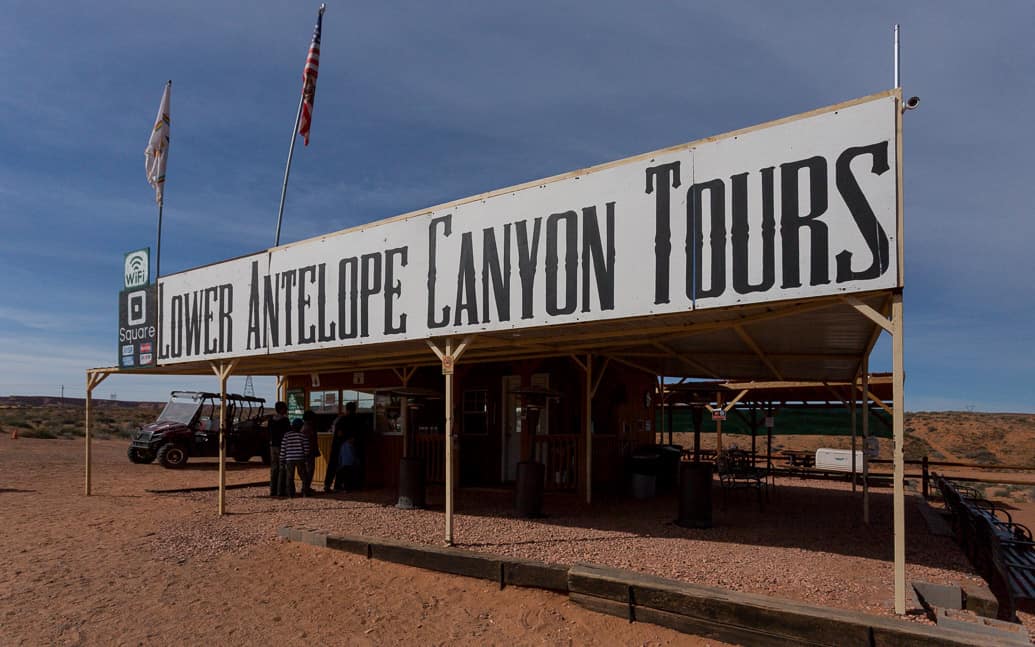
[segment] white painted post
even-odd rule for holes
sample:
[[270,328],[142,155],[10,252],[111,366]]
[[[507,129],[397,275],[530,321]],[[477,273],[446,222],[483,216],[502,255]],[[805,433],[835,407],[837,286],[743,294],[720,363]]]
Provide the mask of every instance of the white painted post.
[[92,391],[94,386],[92,374],[87,373],[85,403],[85,495],[90,496],[92,492],[92,483],[91,464],[92,460],[91,447],[91,431],[90,427],[91,419],[91,413]]
[[869,506],[869,458],[865,450],[868,449],[869,429],[869,368],[869,354],[863,359],[862,372],[862,430],[864,442],[863,471],[863,519],[865,524],[869,525],[870,521]]
[[893,394],[894,478],[893,507],[895,606],[896,613],[900,615],[905,614],[905,535],[904,470],[904,378],[903,299],[900,291],[892,296],[892,322],[894,327],[893,342]]
[[447,337],[443,362],[443,369],[445,381],[445,469],[445,542],[447,546],[453,546],[454,483],[453,472],[453,440],[452,436],[453,428],[453,376],[452,339]]

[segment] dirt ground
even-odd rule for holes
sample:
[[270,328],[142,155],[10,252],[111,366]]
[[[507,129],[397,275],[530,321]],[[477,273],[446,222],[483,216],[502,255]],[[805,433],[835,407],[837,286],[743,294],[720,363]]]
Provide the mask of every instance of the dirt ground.
[[[237,644],[259,640],[290,645],[330,640],[332,644],[717,644],[645,624],[635,624],[585,611],[556,594],[513,588],[500,591],[489,583],[413,569],[276,540],[277,527],[288,525],[442,545],[441,489],[429,489],[429,510],[401,512],[393,507],[394,493],[382,491],[287,500],[271,500],[261,486],[228,491],[228,516],[217,518],[215,492],[156,494],[148,489],[215,485],[217,464],[212,460],[193,461],[180,471],[128,463],[122,439],[94,442],[94,497],[83,497],[83,441],[0,438],[0,644],[194,644],[208,639]],[[761,510],[752,492],[735,492],[725,510],[715,492],[714,529],[689,530],[673,525],[675,498],[662,496],[646,501],[600,495],[590,507],[570,495],[547,495],[545,519],[529,520],[513,516],[511,494],[490,490],[459,490],[455,529],[461,548],[569,564],[581,561],[636,570],[690,582],[893,616],[889,488],[873,489],[871,526],[860,524],[858,500],[847,483],[780,478],[769,502]],[[907,508],[907,578],[942,583],[980,581],[950,539],[929,535],[913,498]],[[254,483],[268,477],[267,469],[256,463],[228,466],[228,484]]]
[[[238,512],[222,519],[215,518],[212,494],[185,496],[148,494],[145,488],[213,485],[216,465],[210,461],[176,473],[154,465],[131,465],[125,458],[125,441],[95,442],[95,496],[83,497],[83,442],[27,439],[10,440],[6,435],[0,443],[0,645],[148,645],[152,644],[407,645],[501,644],[514,645],[694,645],[719,644],[647,624],[633,623],[583,610],[559,595],[511,587],[502,591],[486,582],[423,571],[274,539],[277,527],[291,521],[291,501],[283,501],[280,514]],[[255,481],[266,472],[257,464],[244,467],[230,465],[229,483]]]

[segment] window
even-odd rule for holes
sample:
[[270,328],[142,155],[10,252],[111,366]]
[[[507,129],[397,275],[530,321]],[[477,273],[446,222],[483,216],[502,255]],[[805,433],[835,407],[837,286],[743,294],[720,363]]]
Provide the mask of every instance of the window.
[[311,391],[309,395],[310,409],[317,413],[338,413],[339,397],[339,391]]

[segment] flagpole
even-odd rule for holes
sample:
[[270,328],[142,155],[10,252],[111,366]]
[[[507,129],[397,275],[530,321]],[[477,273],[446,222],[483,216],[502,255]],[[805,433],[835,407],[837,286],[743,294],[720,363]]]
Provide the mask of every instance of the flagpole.
[[288,156],[285,170],[281,196],[278,213],[278,217],[274,247],[279,246],[279,242],[281,230],[282,219],[290,171],[296,139],[298,135],[298,131],[304,100],[304,94],[301,94],[292,133]]
[[326,4],[321,4],[318,10],[317,22],[314,31],[313,39],[307,54],[306,66],[303,75],[303,86],[292,132],[281,195],[274,246],[279,246],[283,212],[286,198],[286,194],[296,137],[300,134],[304,135],[306,145],[309,139],[308,130],[311,123],[311,110],[309,114],[310,121],[307,121],[305,133],[298,133],[308,91],[311,103],[314,96],[322,27],[322,18],[326,8]]
[[158,226],[157,239],[156,260],[155,281],[160,277],[160,264],[161,242],[162,219],[164,204],[164,195],[162,200],[158,206]]

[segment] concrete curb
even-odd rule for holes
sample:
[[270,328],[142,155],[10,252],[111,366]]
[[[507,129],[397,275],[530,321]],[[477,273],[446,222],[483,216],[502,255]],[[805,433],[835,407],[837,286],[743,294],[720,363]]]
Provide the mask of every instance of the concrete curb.
[[746,645],[812,645],[876,647],[887,645],[907,645],[912,647],[987,646],[989,635],[914,623],[909,621],[802,603],[778,598],[679,582],[629,571],[584,564],[570,567],[450,548],[443,548],[392,540],[353,536],[337,536],[311,529],[281,527],[277,534],[285,539],[420,568],[498,582],[501,588],[512,585],[544,589],[567,594],[572,601],[590,610],[667,627],[683,632]]

